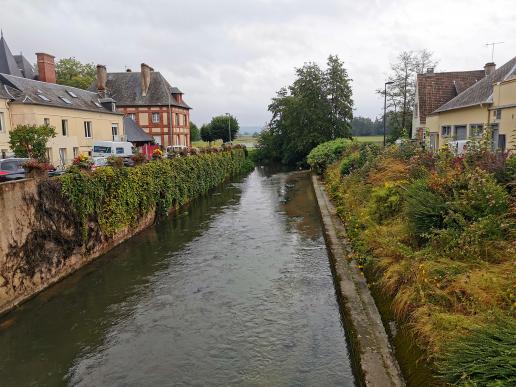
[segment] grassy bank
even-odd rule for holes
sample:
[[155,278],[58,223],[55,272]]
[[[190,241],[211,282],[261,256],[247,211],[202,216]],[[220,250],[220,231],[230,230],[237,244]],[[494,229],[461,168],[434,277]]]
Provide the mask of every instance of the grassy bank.
[[[447,152],[435,155],[409,144],[382,149],[374,145],[347,144],[339,151],[338,160],[325,169],[326,187],[344,223],[357,260],[367,270],[382,291],[391,299],[394,315],[408,324],[415,342],[422,348],[428,360],[435,362],[436,370],[447,383],[469,385],[516,385],[516,326],[514,317],[515,297],[515,224],[516,202],[512,184],[516,170],[516,158],[491,152],[480,144],[474,147],[463,157],[455,157]],[[325,170],[324,155],[339,147],[323,144],[310,159],[317,161],[317,168]]]

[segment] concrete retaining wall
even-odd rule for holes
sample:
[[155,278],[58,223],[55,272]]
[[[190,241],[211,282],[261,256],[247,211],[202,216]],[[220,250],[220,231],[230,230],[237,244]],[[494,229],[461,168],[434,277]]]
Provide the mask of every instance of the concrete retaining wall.
[[350,250],[345,241],[345,230],[318,177],[312,175],[312,180],[320,210],[325,233],[326,242],[330,253],[344,315],[347,330],[351,343],[351,351],[356,360],[355,367],[359,377],[366,386],[405,386],[403,378],[386,333],[378,310],[363,275],[354,260],[348,258]]

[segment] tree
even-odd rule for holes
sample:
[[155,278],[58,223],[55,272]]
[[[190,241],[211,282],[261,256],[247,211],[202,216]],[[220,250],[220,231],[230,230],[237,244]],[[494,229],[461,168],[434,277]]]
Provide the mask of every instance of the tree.
[[201,126],[200,133],[200,134],[202,141],[208,142],[211,146],[211,142],[215,140],[215,138],[214,138],[211,130],[211,126],[208,124],[204,124]]
[[[432,53],[426,50],[416,51],[404,51],[399,54],[396,61],[391,64],[391,72],[387,80],[394,83],[388,87],[387,95],[389,114],[387,118],[390,126],[391,132],[390,140],[393,141],[399,137],[404,128],[411,137],[413,108],[415,100],[416,77],[418,73],[422,73],[429,67],[435,67],[438,62],[432,58]],[[381,89],[376,92],[383,96],[385,89]]]
[[306,157],[311,150],[320,143],[339,137],[351,137],[351,126],[353,101],[350,80],[342,63],[337,56],[329,56],[327,66],[324,72],[316,63],[306,63],[303,67],[296,69],[296,78],[291,86],[279,90],[267,109],[272,113],[272,118],[259,136],[258,145],[258,158],[294,165],[306,165]]
[[71,86],[83,89],[89,88],[96,78],[96,66],[92,63],[83,63],[72,57],[61,59],[56,63],[56,73],[57,83],[60,84]]
[[39,126],[33,125],[18,125],[17,127],[9,132],[9,143],[11,148],[17,157],[24,157],[33,158],[42,161],[46,161],[46,153],[47,143],[49,139],[55,137],[56,133],[53,127],[46,125]]
[[218,115],[220,116],[213,117],[209,125],[211,129],[212,137],[213,135],[214,140],[220,139],[224,142],[230,142],[229,131],[231,131],[231,140],[234,140],[237,136],[239,129],[239,125],[237,119],[231,115]]
[[201,140],[201,137],[199,128],[192,122],[190,122],[190,140],[193,141],[197,141]]

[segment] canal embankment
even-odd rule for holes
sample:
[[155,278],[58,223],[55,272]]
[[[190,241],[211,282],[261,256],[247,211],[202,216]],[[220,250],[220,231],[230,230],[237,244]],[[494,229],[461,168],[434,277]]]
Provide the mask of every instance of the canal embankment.
[[59,178],[38,180],[32,179],[0,184],[0,211],[2,218],[0,237],[0,314],[4,313],[80,268],[151,225],[160,217],[178,208],[221,183],[230,176],[240,173],[249,166],[243,149],[223,150],[169,160],[157,160],[132,168],[118,168],[106,167],[91,171],[72,170]]
[[359,377],[366,386],[404,386],[404,381],[386,332],[382,323],[381,317],[369,288],[366,280],[356,262],[350,258],[350,248],[345,242],[345,229],[337,215],[337,211],[329,199],[318,177],[314,175],[312,181],[320,211],[327,245],[336,277],[336,281],[344,314],[345,324],[351,347],[355,370]]

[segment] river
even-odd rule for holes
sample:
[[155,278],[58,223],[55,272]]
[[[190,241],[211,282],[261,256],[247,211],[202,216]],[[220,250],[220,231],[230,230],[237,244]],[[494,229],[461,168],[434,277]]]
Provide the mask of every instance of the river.
[[249,176],[232,180],[186,206],[173,215],[132,238],[58,284],[43,292],[0,320],[0,384],[5,386],[54,385],[114,386],[141,385],[210,385],[353,386],[354,379],[317,207],[308,174],[303,172],[274,172],[259,167]]

